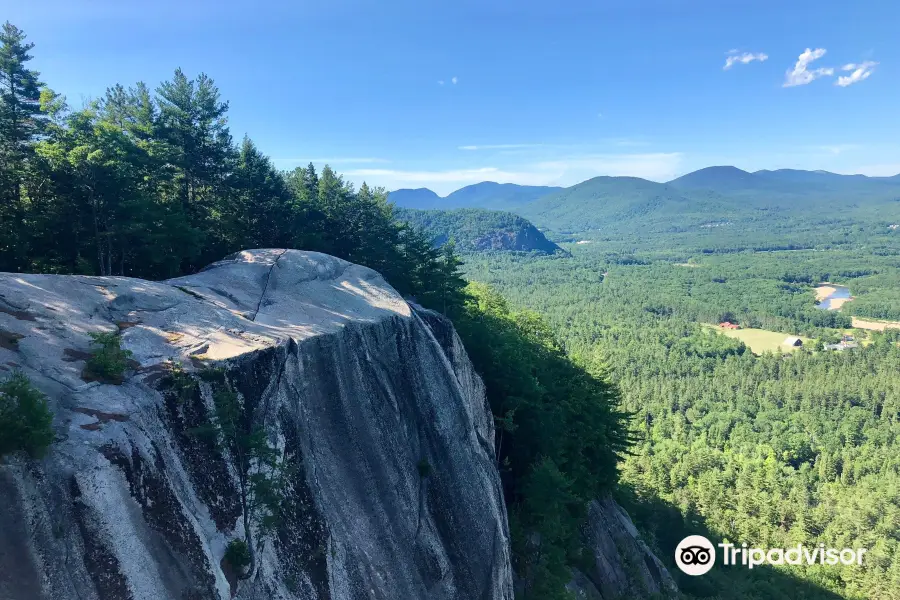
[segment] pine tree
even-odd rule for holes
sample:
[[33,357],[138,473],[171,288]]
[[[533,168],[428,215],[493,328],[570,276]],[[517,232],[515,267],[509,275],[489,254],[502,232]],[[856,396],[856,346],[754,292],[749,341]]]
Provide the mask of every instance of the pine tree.
[[[226,178],[232,167],[235,155],[226,116],[228,103],[222,101],[212,79],[202,73],[196,80],[189,80],[181,69],[177,69],[171,81],[163,82],[157,90],[159,108],[158,135],[165,144],[168,162],[175,165],[175,196],[181,205],[190,227],[197,232],[212,231],[217,225],[211,220],[216,210],[215,205],[226,192]],[[202,266],[189,260],[183,263],[182,268],[188,272]],[[201,263],[217,259],[215,252],[199,257]]]
[[25,42],[26,36],[20,29],[6,21],[0,30],[0,270],[15,271],[25,267],[27,252],[27,224],[23,222],[25,211],[23,204],[23,183],[32,149],[38,135],[43,131],[46,120],[40,109],[40,89],[43,84],[38,79],[40,73],[28,69],[26,65],[32,58],[29,52],[35,44]]
[[40,107],[40,90],[43,85],[38,78],[40,73],[26,68],[26,63],[33,58],[28,52],[34,47],[34,43],[25,43],[26,36],[22,31],[7,21],[0,30],[0,149],[3,161],[23,160],[38,135],[43,131],[46,121]]
[[228,242],[232,252],[243,247],[289,247],[291,242],[291,229],[294,208],[292,195],[284,177],[273,167],[269,158],[262,154],[252,141],[245,135],[231,180],[232,195],[226,228],[230,232]]
[[314,201],[318,195],[318,177],[314,166],[311,161],[306,167],[303,179],[303,199],[309,202]]

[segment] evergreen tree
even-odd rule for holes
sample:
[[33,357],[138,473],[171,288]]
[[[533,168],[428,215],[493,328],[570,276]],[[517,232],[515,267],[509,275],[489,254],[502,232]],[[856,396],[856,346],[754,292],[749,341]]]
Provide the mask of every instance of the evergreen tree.
[[[228,103],[222,101],[212,79],[202,73],[196,80],[189,80],[181,69],[177,69],[172,80],[164,82],[157,89],[159,108],[159,134],[167,150],[166,160],[175,166],[175,196],[180,203],[191,228],[201,234],[217,230],[215,202],[225,193],[225,180],[232,167],[235,154],[226,117]],[[202,265],[186,259],[183,268],[194,269]],[[214,253],[200,257],[199,262],[214,260]]]
[[35,44],[26,42],[26,34],[7,21],[0,30],[0,270],[9,271],[19,270],[25,266],[28,252],[26,231],[28,227],[23,184],[28,169],[33,145],[45,126],[46,119],[40,108],[40,89],[43,85],[38,79],[39,73],[27,68],[27,63],[33,58],[29,53]]

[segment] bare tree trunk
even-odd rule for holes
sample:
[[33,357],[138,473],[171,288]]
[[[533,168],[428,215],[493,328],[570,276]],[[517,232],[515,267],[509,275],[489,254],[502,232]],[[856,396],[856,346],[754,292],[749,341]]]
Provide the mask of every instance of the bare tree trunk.
[[95,242],[97,250],[97,255],[101,276],[108,275],[105,271],[105,263],[103,249],[103,244],[101,239],[99,217],[97,203],[94,197],[94,192],[92,188],[90,191],[89,201],[92,209],[92,213],[94,229]]

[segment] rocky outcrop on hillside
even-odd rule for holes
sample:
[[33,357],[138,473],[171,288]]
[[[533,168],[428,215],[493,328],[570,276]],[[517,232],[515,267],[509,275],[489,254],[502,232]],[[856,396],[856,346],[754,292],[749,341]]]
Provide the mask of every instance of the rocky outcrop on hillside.
[[626,598],[678,598],[678,592],[675,582],[665,567],[640,538],[639,533],[628,515],[610,496],[591,503],[583,533],[587,546],[593,550],[594,558],[593,568],[585,573],[576,571],[569,588],[577,597],[589,600],[614,600]]
[[[17,340],[0,348],[2,370],[21,369],[50,400],[58,438],[45,460],[8,459],[0,471],[0,597],[16,600],[172,600],[247,598],[301,599],[512,599],[508,524],[493,454],[493,427],[483,388],[450,324],[438,315],[409,306],[376,272],[323,254],[290,250],[243,251],[191,276],[159,283],[119,277],[0,274],[0,329]],[[173,363],[192,376],[212,366],[222,368],[244,406],[252,405],[270,440],[294,469],[283,517],[261,545],[257,567],[247,580],[238,581],[222,560],[228,541],[244,534],[235,473],[220,446],[194,433],[207,422],[212,406],[210,383],[201,380],[187,397],[173,384]],[[122,347],[134,353],[122,385],[103,384],[83,375],[92,332],[120,332]]]
[[502,250],[524,252],[535,252],[547,254],[552,254],[557,251],[562,252],[561,248],[554,243],[549,241],[538,229],[529,223],[518,228],[500,229],[482,235],[471,240],[471,244],[475,250],[481,251]]
[[443,245],[452,239],[458,251],[463,252],[504,251],[523,252],[543,254],[566,253],[563,249],[546,238],[543,233],[527,220],[512,213],[492,210],[467,208],[452,210],[429,210],[395,209],[396,218],[423,230],[433,239],[436,246]]

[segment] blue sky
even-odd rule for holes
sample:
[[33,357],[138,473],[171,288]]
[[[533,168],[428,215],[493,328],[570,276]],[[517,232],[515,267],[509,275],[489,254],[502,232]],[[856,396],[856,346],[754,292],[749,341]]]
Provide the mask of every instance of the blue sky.
[[408,1],[246,2],[187,0],[146,3],[129,0],[3,2],[3,16],[25,30],[35,44],[33,65],[49,86],[67,96],[72,106],[102,94],[108,85],[144,81],[154,86],[180,66],[192,77],[203,71],[213,77],[231,106],[230,124],[236,139],[247,133],[282,168],[327,161],[351,180],[389,187],[429,187],[442,194],[482,180],[534,184],[569,185],[596,175],[633,175],[660,181],[709,165],[732,164],[745,169],[800,168],[880,175],[900,174],[900,35],[900,3],[893,0],[875,2],[795,1],[622,0],[583,2]]

